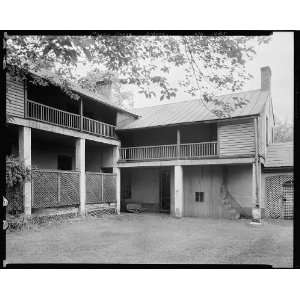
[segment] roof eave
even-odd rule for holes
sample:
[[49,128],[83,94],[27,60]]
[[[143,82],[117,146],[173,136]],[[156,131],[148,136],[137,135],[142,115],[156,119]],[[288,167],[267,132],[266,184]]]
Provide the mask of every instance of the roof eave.
[[204,120],[187,122],[183,122],[170,124],[160,125],[151,126],[132,128],[116,128],[117,131],[129,131],[143,129],[148,129],[166,127],[171,127],[189,125],[193,124],[208,123],[214,123],[226,121],[242,119],[246,119],[256,117],[260,115],[260,113],[256,113],[258,114],[254,114],[243,116],[238,116],[227,118],[218,119]]

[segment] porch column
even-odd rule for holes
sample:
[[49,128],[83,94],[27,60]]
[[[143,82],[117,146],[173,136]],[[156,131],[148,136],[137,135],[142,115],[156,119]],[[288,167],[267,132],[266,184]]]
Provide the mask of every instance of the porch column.
[[180,151],[181,137],[180,129],[178,127],[177,132],[177,158],[181,157],[180,156]]
[[115,146],[113,149],[113,173],[116,174],[116,199],[117,209],[117,213],[120,214],[121,198],[121,183],[120,168],[116,166],[119,159],[120,148],[119,146]]
[[[27,167],[31,168],[31,128],[27,127],[19,127],[19,156],[21,161],[23,161],[24,165]],[[24,184],[23,189],[24,209],[24,213],[27,218],[31,215],[31,181],[26,181]]]
[[80,213],[83,217],[86,213],[85,207],[86,203],[86,184],[85,163],[85,139],[79,137],[76,141],[76,155],[75,153],[76,169],[78,171],[80,171],[80,182],[79,186],[80,190]]
[[175,198],[175,206],[174,204],[175,212],[175,216],[180,218],[181,217],[183,216],[183,170],[181,165],[179,165],[174,167],[174,176]]
[[253,219],[258,220],[262,219],[261,218],[261,186],[261,164],[259,163],[254,162],[252,165],[252,194],[253,198],[252,215]]

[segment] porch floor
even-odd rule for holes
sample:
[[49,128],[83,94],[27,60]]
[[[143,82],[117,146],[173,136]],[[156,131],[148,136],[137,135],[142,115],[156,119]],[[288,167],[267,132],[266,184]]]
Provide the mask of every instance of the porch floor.
[[250,225],[250,220],[243,219],[239,220],[210,219],[206,218],[187,218],[177,219],[164,214],[128,214],[124,213],[120,215],[109,215],[98,218],[91,217],[70,219],[58,224],[38,225],[33,229],[7,233],[7,263],[138,263],[221,264],[270,264],[276,267],[291,267],[293,259],[293,222],[286,220],[264,220],[261,226]]

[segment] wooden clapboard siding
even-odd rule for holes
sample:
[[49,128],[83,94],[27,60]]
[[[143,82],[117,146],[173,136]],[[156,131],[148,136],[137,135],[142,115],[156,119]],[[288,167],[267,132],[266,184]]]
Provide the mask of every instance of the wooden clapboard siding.
[[243,121],[245,122],[226,124],[218,124],[218,133],[220,152],[220,156],[248,155],[255,155],[255,137],[254,124],[253,120]]
[[7,77],[7,83],[6,104],[6,108],[7,114],[14,116],[20,117],[24,118],[24,85],[23,81],[16,81],[12,79],[8,74]]

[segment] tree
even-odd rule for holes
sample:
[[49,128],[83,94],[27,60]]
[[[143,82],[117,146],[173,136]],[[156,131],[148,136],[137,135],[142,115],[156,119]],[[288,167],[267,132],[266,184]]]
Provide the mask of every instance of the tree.
[[274,128],[274,143],[278,143],[285,142],[293,141],[293,124],[286,121],[284,122],[278,119],[276,120],[276,124]]
[[[234,99],[234,103],[222,103],[215,96],[215,91],[225,90],[239,91],[251,76],[246,72],[245,65],[246,61],[254,57],[256,46],[269,41],[270,37],[240,36],[226,36],[222,35],[210,36],[197,35],[189,36],[161,36],[105,35],[96,34],[84,36],[7,36],[7,63],[11,66],[18,66],[22,71],[16,71],[16,68],[10,67],[9,71],[22,77],[28,73],[43,70],[51,71],[57,78],[51,75],[48,79],[61,87],[65,92],[69,92],[69,82],[78,82],[76,75],[76,69],[79,64],[91,63],[108,73],[118,74],[116,78],[123,84],[132,84],[138,86],[140,92],[149,98],[159,96],[161,100],[176,97],[177,88],[173,86],[167,78],[169,73],[175,68],[180,68],[184,74],[184,79],[179,82],[180,86],[184,88],[187,93],[193,96],[197,96],[208,109],[221,116],[229,116],[234,109],[245,104],[241,99]],[[213,110],[207,106],[212,103],[218,107]],[[36,84],[47,84],[38,78]],[[80,80],[82,87],[91,87],[83,84],[87,82]],[[160,88],[157,96],[154,87]]]

